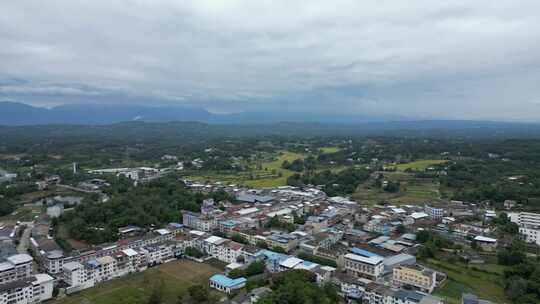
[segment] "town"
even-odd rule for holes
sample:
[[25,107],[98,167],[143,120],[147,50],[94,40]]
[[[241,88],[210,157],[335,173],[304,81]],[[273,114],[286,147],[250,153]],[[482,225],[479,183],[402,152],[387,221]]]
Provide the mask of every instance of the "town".
[[[491,265],[517,259],[523,264],[528,256],[537,256],[540,243],[540,213],[523,211],[518,202],[508,199],[501,204],[494,205],[488,201],[431,200],[405,204],[366,204],[349,196],[328,196],[325,185],[253,187],[219,181],[207,182],[182,178],[183,166],[176,157],[164,155],[161,159],[175,162],[174,167],[163,169],[142,167],[99,170],[87,170],[91,179],[69,185],[64,184],[60,175],[49,175],[36,182],[36,188],[41,190],[69,191],[70,195],[49,196],[38,200],[44,207],[25,222],[21,221],[2,226],[2,261],[0,268],[0,303],[38,303],[55,299],[60,303],[88,290],[98,289],[112,282],[171,265],[190,268],[209,267],[206,281],[189,287],[188,301],[203,303],[212,299],[222,302],[243,304],[254,303],[272,294],[272,277],[298,272],[314,285],[332,289],[340,302],[377,304],[390,303],[503,303],[506,299],[498,292],[486,294],[481,288],[450,294],[447,287],[455,284],[460,271],[475,275],[494,276]],[[59,220],[74,212],[74,207],[85,203],[76,193],[93,196],[98,204],[108,204],[112,194],[102,190],[111,187],[117,179],[137,189],[165,180],[202,199],[201,204],[172,214],[173,221],[159,225],[142,226],[130,223],[113,232],[116,241],[90,244],[78,241],[66,241],[59,230]],[[18,175],[5,172],[6,183],[14,183]],[[72,174],[78,174],[81,170],[75,162],[71,167]],[[155,287],[150,297],[163,297]],[[388,187],[388,181],[383,181],[379,187]],[[515,235],[522,241],[522,245],[517,244]],[[192,165],[204,163],[199,158]]]

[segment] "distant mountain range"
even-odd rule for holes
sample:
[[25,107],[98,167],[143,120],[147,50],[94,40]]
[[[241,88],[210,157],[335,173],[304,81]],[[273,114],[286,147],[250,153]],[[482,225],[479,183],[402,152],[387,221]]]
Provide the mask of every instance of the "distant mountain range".
[[135,105],[119,105],[75,104],[58,106],[50,109],[41,107],[35,107],[27,104],[14,102],[0,102],[0,124],[9,126],[22,125],[65,124],[100,125],[131,121],[160,122],[183,121],[193,121],[209,123],[230,124],[239,124],[291,122],[345,123],[358,123],[392,121],[400,121],[407,120],[403,117],[387,115],[383,116],[334,114],[316,113],[268,112],[246,112],[230,114],[217,114],[211,113],[204,109],[173,106],[156,107]]
[[261,112],[247,112],[231,114],[215,114],[202,109],[172,106],[158,107],[130,105],[98,105],[87,104],[58,106],[50,109],[12,102],[0,102],[0,141],[10,138],[33,137],[33,136],[51,138],[69,136],[73,137],[86,136],[99,138],[115,135],[120,139],[129,136],[154,138],[159,137],[177,138],[177,136],[190,137],[283,135],[307,135],[311,136],[332,135],[374,135],[397,136],[459,137],[540,138],[540,123],[521,123],[461,120],[417,120],[394,116],[346,115],[334,115],[319,113]]

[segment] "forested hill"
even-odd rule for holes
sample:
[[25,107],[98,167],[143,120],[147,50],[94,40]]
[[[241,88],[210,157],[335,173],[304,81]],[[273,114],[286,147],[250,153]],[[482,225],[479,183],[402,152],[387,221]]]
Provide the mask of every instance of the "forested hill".
[[175,122],[163,123],[129,122],[106,125],[46,125],[24,126],[0,126],[0,145],[48,142],[53,141],[70,142],[83,140],[88,141],[114,140],[123,141],[142,141],[153,140],[157,141],[180,140],[186,141],[195,140],[202,140],[223,137],[274,136],[272,135],[287,136],[389,136],[412,137],[469,138],[540,138],[540,124],[508,123],[468,121],[415,121],[413,122],[376,122],[357,124],[286,123],[264,124],[235,124],[219,125],[196,122]]

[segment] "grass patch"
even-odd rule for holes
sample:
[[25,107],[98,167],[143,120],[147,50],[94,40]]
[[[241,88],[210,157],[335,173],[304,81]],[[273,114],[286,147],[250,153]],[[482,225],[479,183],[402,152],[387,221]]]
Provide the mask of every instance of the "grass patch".
[[328,147],[322,147],[318,149],[322,151],[322,153],[330,154],[331,153],[335,153],[341,150],[339,147],[334,146],[330,146]]
[[469,287],[452,279],[448,279],[441,287],[436,290],[433,294],[445,300],[451,304],[461,304],[461,298],[463,293],[470,293],[474,291]]
[[[107,282],[100,284],[93,288],[71,295],[59,300],[53,301],[54,304],[77,304],[81,303],[94,304],[132,304],[145,303],[155,287],[159,285],[163,287],[164,303],[176,303],[179,296],[183,296],[189,286],[199,283],[207,286],[209,277],[214,274],[220,272],[219,269],[207,264],[194,262],[187,260],[180,260],[167,263],[147,270],[143,272],[133,274]],[[219,294],[214,293],[213,297],[219,297]]]
[[[436,295],[448,298],[453,303],[461,303],[461,292],[472,292],[481,298],[489,300],[495,303],[503,303],[507,300],[504,295],[501,275],[497,273],[504,270],[496,265],[483,265],[489,272],[480,271],[472,269],[472,266],[468,266],[462,263],[457,262],[451,263],[446,261],[434,260],[429,260],[426,264],[430,267],[445,273],[448,275],[448,281],[435,291]],[[479,268],[477,265],[474,266]]]
[[441,197],[440,188],[440,184],[436,179],[426,178],[417,178],[412,174],[401,172],[381,172],[386,180],[400,183],[400,191],[396,193],[389,193],[377,187],[373,186],[374,179],[369,179],[366,183],[359,185],[358,189],[353,195],[353,199],[368,204],[375,204],[388,203],[394,205],[413,204],[423,204],[429,201],[439,200]]
[[449,162],[446,160],[427,159],[429,160],[419,160],[407,163],[395,165],[396,170],[400,171],[404,171],[408,169],[410,169],[418,171],[423,171],[427,168],[433,165]]

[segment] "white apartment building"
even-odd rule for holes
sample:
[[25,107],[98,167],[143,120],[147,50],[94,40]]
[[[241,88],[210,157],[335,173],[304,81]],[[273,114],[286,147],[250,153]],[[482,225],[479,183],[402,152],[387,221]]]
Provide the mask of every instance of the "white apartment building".
[[205,216],[199,213],[191,212],[187,211],[183,211],[183,222],[184,226],[195,229],[207,232],[212,231],[213,229],[218,227],[218,223],[217,219],[212,216]]
[[0,284],[3,284],[11,282],[17,281],[28,278],[32,275],[33,271],[33,259],[30,255],[26,254],[17,254],[7,258],[5,262],[0,263]]
[[346,272],[356,277],[363,277],[375,280],[381,276],[383,272],[384,268],[383,262],[383,258],[379,256],[366,257],[354,254],[348,254],[344,255],[345,266]]
[[66,293],[68,294],[92,287],[96,284],[93,276],[93,272],[86,268],[79,262],[68,262],[63,267],[62,280],[70,286],[66,288]]
[[88,261],[86,264],[92,272],[96,284],[103,281],[107,281],[117,276],[116,271],[116,260],[110,256],[103,256],[105,257],[100,257],[96,259]]
[[532,228],[535,226],[523,226],[519,228],[519,232],[525,242],[529,243],[533,243],[540,246],[540,227],[536,228]]
[[520,226],[524,225],[528,225],[540,227],[540,214],[538,213],[524,212],[520,212],[516,213],[509,213],[510,220]]
[[509,216],[511,221],[519,225],[519,232],[521,236],[526,242],[535,244],[540,245],[540,213],[522,212],[517,213],[510,213]]
[[430,218],[437,219],[441,219],[444,215],[444,210],[443,208],[439,208],[426,205],[424,209],[425,213],[427,213],[428,214]]
[[54,279],[50,276],[46,274],[37,274],[30,277],[4,284],[0,285],[0,304],[33,304],[42,302],[52,298],[53,288],[53,283]]

